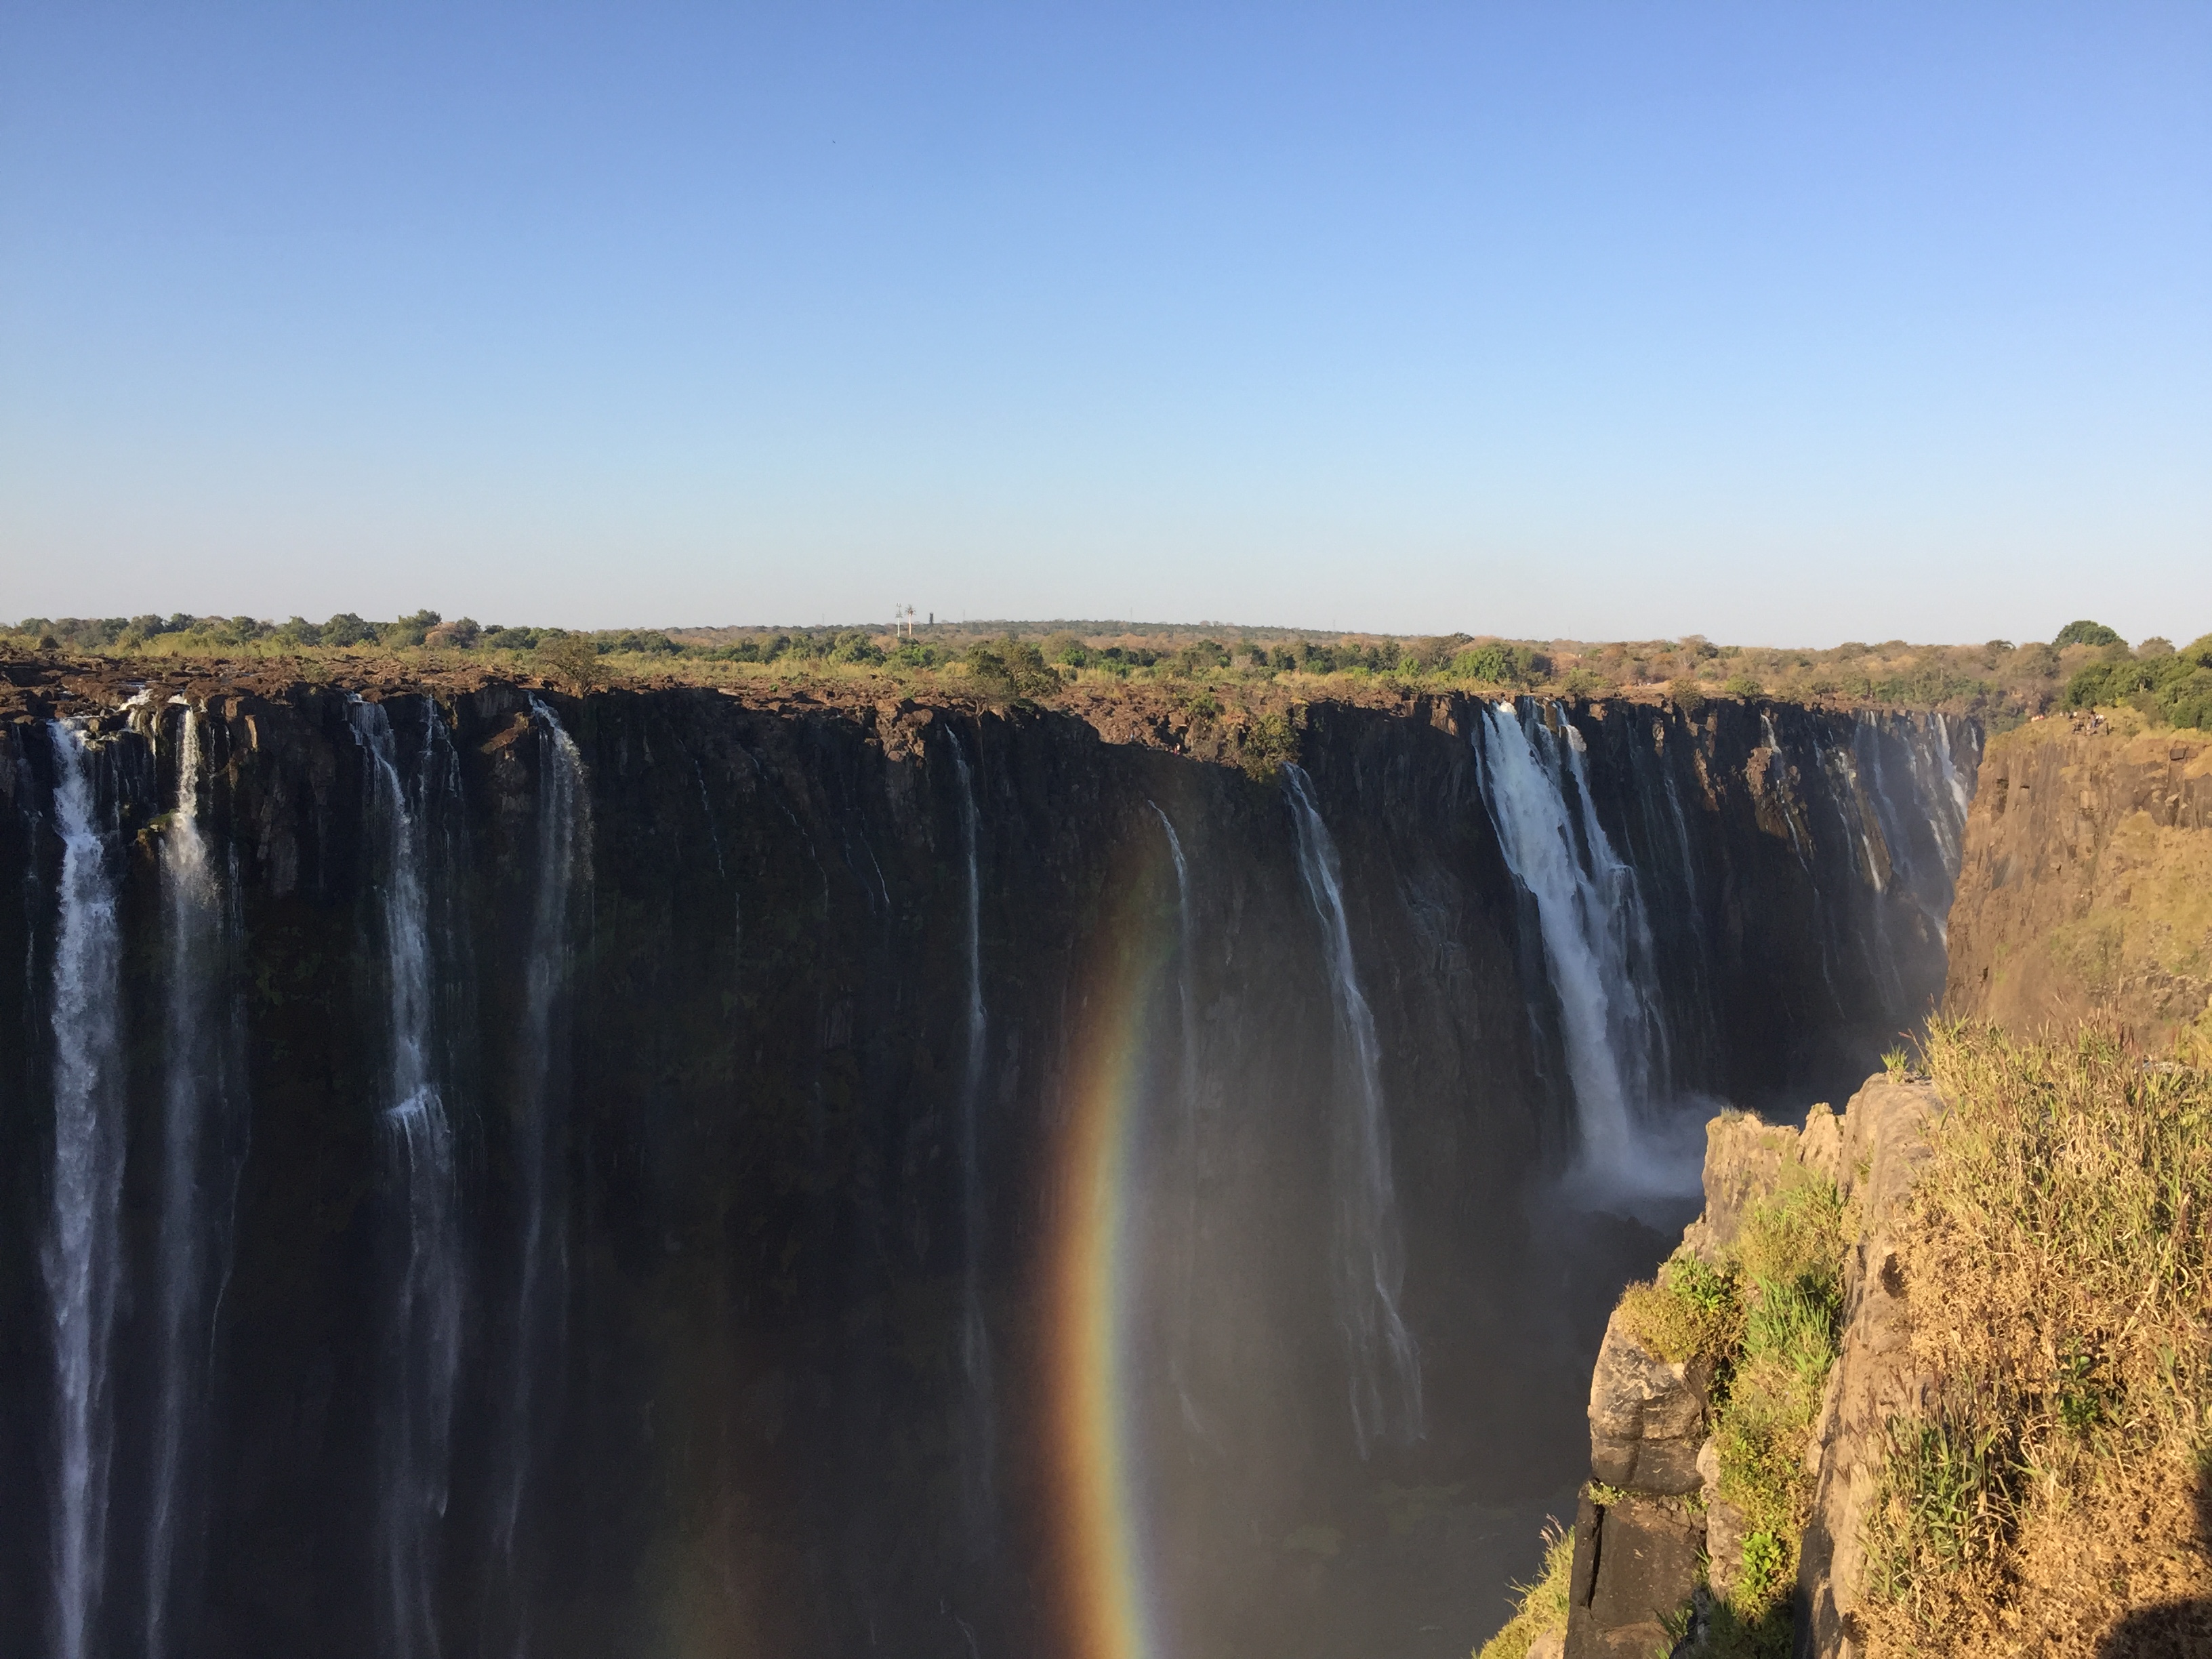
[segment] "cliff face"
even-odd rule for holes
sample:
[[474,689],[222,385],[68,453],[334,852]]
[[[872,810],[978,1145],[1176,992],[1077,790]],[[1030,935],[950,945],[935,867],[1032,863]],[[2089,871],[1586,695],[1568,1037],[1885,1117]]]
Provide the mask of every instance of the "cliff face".
[[[1634,1131],[1682,1096],[1780,1098],[1855,1071],[1932,996],[1972,729],[1717,704],[1696,722],[1644,708],[1310,709],[1295,774],[1268,784],[1060,715],[918,707],[758,708],[709,691],[337,690],[176,682],[109,707],[98,687],[20,689],[0,729],[0,862],[18,898],[0,911],[0,1023],[11,1039],[0,1078],[0,1480],[25,1498],[0,1517],[0,1653],[331,1654],[1079,1651],[1108,1562],[1166,1640],[1208,1653],[1462,1650],[1485,1622],[1572,1444],[1603,1291],[1565,1284],[1527,1206],[1582,1146],[1604,1064]],[[1118,1231],[1085,1262],[1091,1123],[1109,1122]],[[1508,762],[1551,804],[1533,843],[1500,838]],[[1105,1466],[1107,1502],[1071,1512],[1070,1472]],[[1070,1375],[1097,1320],[1111,1386]]]
[[1991,1019],[2022,1033],[2096,1014],[2116,1018],[2150,1047],[2212,1007],[2212,744],[2195,732],[2091,730],[2083,720],[2037,722],[1992,740],[1967,828],[1963,865],[1952,918],[1946,1008],[1954,1013]]

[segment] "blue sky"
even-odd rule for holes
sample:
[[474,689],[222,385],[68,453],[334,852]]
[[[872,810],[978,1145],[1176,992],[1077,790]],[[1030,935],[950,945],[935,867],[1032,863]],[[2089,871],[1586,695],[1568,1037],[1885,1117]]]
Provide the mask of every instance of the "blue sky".
[[2108,4],[913,5],[832,2],[801,7],[32,5],[0,9],[0,613],[411,611],[576,625],[870,619],[904,599],[943,616],[1116,616],[1559,637],[2043,639],[2075,614],[2184,639],[2212,628],[2212,7]]

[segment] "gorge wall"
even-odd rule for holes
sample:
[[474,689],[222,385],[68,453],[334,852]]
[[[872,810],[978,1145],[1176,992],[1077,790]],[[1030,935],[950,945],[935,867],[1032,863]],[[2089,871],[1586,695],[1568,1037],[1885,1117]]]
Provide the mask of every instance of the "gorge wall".
[[1583,1458],[1583,1399],[1607,1305],[1695,1206],[1696,1167],[1668,1161],[1717,1097],[1749,1106],[1842,1094],[1933,999],[1979,733],[1939,720],[1751,706],[1313,705],[1295,766],[1267,782],[1048,711],[752,702],[707,690],[337,689],[202,678],[130,688],[25,669],[0,714],[0,861],[18,897],[0,910],[0,1655],[297,1655],[1462,1653],[1499,1618],[1504,1583]]
[[[1975,804],[1960,887],[1946,1005],[1950,1012],[1995,1020],[2026,1035],[2045,1024],[2069,1024],[2092,1015],[2116,1020],[2154,1050],[2177,1028],[2212,1012],[2212,743],[2188,730],[2121,731],[2079,717],[2035,721],[1991,743],[1984,790]],[[2112,718],[2137,724],[2124,709]]]

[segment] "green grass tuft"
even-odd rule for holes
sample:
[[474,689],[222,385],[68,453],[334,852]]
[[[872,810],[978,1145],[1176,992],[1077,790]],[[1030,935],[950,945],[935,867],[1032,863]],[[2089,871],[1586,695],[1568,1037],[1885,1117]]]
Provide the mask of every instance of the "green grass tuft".
[[1542,1535],[1545,1553],[1541,1571],[1533,1583],[1513,1585],[1517,1604],[1510,1620],[1496,1635],[1474,1651],[1474,1659],[1522,1659],[1537,1638],[1550,1633],[1564,1633],[1567,1622],[1574,1543],[1573,1531],[1554,1520],[1548,1522]]

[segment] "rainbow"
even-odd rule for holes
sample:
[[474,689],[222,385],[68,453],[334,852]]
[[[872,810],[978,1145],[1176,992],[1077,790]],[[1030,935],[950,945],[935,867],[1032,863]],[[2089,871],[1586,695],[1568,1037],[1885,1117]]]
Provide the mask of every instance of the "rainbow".
[[[1133,1353],[1140,1279],[1133,1200],[1145,1081],[1170,941],[1145,936],[1155,930],[1134,922],[1105,930],[1117,943],[1087,1010],[1059,1160],[1060,1201],[1043,1293],[1056,1519],[1071,1659],[1159,1659],[1165,1653],[1157,1591],[1147,1557],[1138,1381]],[[1138,880],[1123,890],[1139,893],[1151,884]]]

